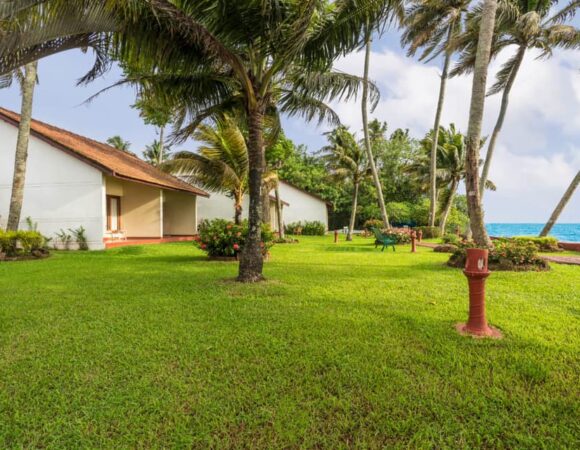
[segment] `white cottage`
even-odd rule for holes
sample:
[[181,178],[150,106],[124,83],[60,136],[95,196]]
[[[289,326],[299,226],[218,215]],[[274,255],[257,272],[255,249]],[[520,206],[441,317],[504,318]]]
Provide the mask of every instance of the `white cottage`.
[[[279,187],[279,191],[282,202],[282,223],[287,224],[296,222],[315,221],[321,221],[328,230],[328,203],[320,197],[295,186],[285,181],[281,181]],[[198,223],[206,219],[210,219],[220,218],[229,220],[233,220],[234,212],[234,206],[233,199],[221,193],[212,193],[210,198],[198,198]],[[276,213],[274,191],[270,193],[271,226],[274,230],[278,231],[278,223]],[[249,199],[247,195],[244,200],[243,209],[243,217],[248,218]]]
[[[197,233],[197,202],[199,198],[210,197],[207,193],[157,169],[133,155],[104,144],[38,121],[32,120],[22,218],[30,217],[44,235],[52,237],[61,230],[76,229],[82,225],[86,230],[90,249],[100,249],[114,245],[116,240],[157,240],[161,241],[189,237]],[[5,227],[8,214],[14,165],[14,156],[20,115],[0,107],[0,227]]]

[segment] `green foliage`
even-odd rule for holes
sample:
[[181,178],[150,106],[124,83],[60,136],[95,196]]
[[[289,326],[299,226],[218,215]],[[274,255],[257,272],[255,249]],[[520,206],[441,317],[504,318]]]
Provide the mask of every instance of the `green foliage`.
[[326,235],[326,230],[325,226],[322,222],[318,221],[310,221],[300,222],[302,221],[288,224],[285,227],[285,233],[292,235],[321,236]]
[[372,231],[372,228],[376,228],[381,229],[383,226],[383,221],[378,219],[370,219],[366,221],[365,221],[363,225],[363,228],[368,231]]
[[[242,251],[248,232],[248,224],[245,220],[241,225],[237,225],[232,222],[222,219],[216,219],[212,220],[205,220],[199,226],[199,234],[194,241],[194,245],[213,257],[233,257]],[[263,253],[266,255],[274,243],[274,235],[268,224],[263,224],[261,236]]]
[[387,213],[389,217],[391,224],[405,225],[409,225],[412,221],[413,211],[413,205],[408,202],[394,202],[386,204]]
[[442,237],[442,242],[446,244],[459,245],[461,244],[462,240],[460,237],[454,234],[447,234]]
[[75,240],[77,242],[79,250],[84,251],[90,250],[88,244],[85,227],[81,226],[75,229],[68,229],[71,233],[71,238]]
[[0,253],[4,253],[7,257],[14,257],[22,255],[30,255],[35,251],[44,249],[45,239],[38,231],[6,231],[0,230]]
[[541,237],[521,236],[517,236],[512,238],[514,240],[518,242],[522,242],[531,243],[536,247],[538,251],[545,252],[556,252],[561,251],[558,245],[558,240],[553,237]]
[[423,226],[421,226],[416,228],[417,231],[422,231],[423,233],[423,238],[426,239],[438,238],[441,236],[441,232],[439,228],[437,227]]
[[540,260],[537,254],[537,247],[533,242],[512,240],[512,241],[498,242],[494,243],[494,248],[490,251],[490,255],[489,257],[491,262],[501,262],[502,259],[506,259],[515,265],[537,264]]
[[411,242],[411,237],[409,233],[404,231],[398,230],[392,230],[386,231],[386,230],[382,233],[389,238],[394,240],[397,245],[402,244],[407,244]]
[[68,233],[65,230],[61,229],[60,231],[56,233],[57,239],[55,243],[55,244],[60,243],[64,250],[69,250],[72,242],[73,236]]

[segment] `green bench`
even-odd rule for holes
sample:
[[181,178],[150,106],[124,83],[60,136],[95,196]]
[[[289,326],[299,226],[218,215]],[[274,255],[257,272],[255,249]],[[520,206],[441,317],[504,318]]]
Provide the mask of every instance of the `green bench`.
[[382,247],[381,252],[382,250],[383,252],[386,247],[392,246],[393,250],[394,251],[395,251],[395,247],[396,241],[393,239],[385,235],[377,228],[372,228],[372,230],[375,236],[375,248],[377,248],[379,244],[382,244]]

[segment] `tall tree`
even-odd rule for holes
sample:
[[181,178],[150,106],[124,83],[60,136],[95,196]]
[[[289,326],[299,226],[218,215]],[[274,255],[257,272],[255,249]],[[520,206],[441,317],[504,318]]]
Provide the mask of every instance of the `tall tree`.
[[13,178],[12,188],[7,226],[7,230],[14,231],[18,230],[20,221],[24,197],[24,192],[29,143],[33,103],[35,86],[37,82],[37,61],[24,65],[24,76],[21,82],[21,92],[22,96],[21,107],[21,116],[18,131]]
[[474,68],[472,91],[466,149],[466,185],[468,209],[471,229],[475,243],[482,247],[490,247],[492,244],[487,233],[484,222],[484,213],[479,188],[479,171],[480,147],[485,100],[486,86],[492,43],[494,35],[494,29],[497,6],[497,0],[485,0],[482,9],[478,44]]
[[350,219],[347,240],[351,242],[356,222],[359,190],[361,184],[369,175],[369,165],[367,157],[368,153],[359,144],[354,135],[349,132],[347,128],[341,126],[330,132],[326,133],[329,144],[321,149],[323,158],[333,179],[351,182],[353,187]]
[[580,170],[574,178],[566,191],[546,224],[540,234],[540,238],[548,235],[564,209],[572,197],[575,191],[580,183]]
[[106,140],[107,144],[117,149],[128,153],[131,146],[131,142],[124,140],[121,136],[117,135],[111,137]]
[[[574,16],[580,6],[580,2],[574,1],[554,12],[552,8],[558,2],[553,0],[505,0],[499,2],[493,43],[491,51],[492,58],[508,47],[516,47],[515,53],[502,67],[497,76],[497,80],[487,94],[491,95],[502,92],[502,97],[500,111],[489,143],[481,176],[480,194],[483,198],[483,190],[489,175],[491,165],[498,139],[506,118],[511,93],[525,56],[531,50],[539,50],[539,58],[550,58],[556,48],[580,48],[580,33],[577,28],[561,23]],[[457,40],[457,44],[463,51],[457,66],[453,71],[453,75],[462,74],[472,70],[477,43],[477,25],[481,20],[482,10],[477,8],[469,20],[475,25],[467,28],[466,33]]]
[[[364,138],[364,145],[370,170],[372,174],[373,179],[377,193],[377,197],[383,223],[385,228],[390,228],[390,225],[383,195],[382,185],[375,162],[375,159],[373,155],[371,141],[369,132],[368,113],[368,88],[372,38],[371,37],[371,28],[367,25],[365,32],[365,53],[364,72],[363,79],[364,81],[361,106]],[[354,197],[355,203],[358,195],[358,186],[356,184]],[[352,240],[352,231],[349,226],[349,240]],[[353,219],[351,216],[351,226],[354,226]]]
[[443,65],[434,125],[434,133],[430,157],[430,186],[429,195],[430,201],[429,226],[435,226],[437,202],[437,150],[441,118],[443,110],[450,65],[454,50],[453,41],[461,33],[463,16],[472,0],[413,0],[409,8],[404,22],[405,30],[402,36],[402,43],[409,46],[408,54],[412,57],[420,48],[424,49],[419,59],[429,61],[443,54]]
[[165,161],[171,157],[171,153],[168,147],[163,145],[161,141],[155,139],[152,144],[147,145],[146,148],[143,152],[143,156],[145,160],[149,163],[154,166],[161,166]]

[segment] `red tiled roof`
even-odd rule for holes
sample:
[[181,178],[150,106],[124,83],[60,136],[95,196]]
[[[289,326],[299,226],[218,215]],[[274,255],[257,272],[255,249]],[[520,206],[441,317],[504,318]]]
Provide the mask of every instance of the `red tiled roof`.
[[[118,178],[156,186],[161,188],[180,191],[202,196],[209,198],[209,194],[153,166],[133,155],[108,145],[73,133],[36,120],[32,120],[31,127],[31,134],[99,169],[109,175]],[[17,127],[21,115],[0,107],[0,119]]]

